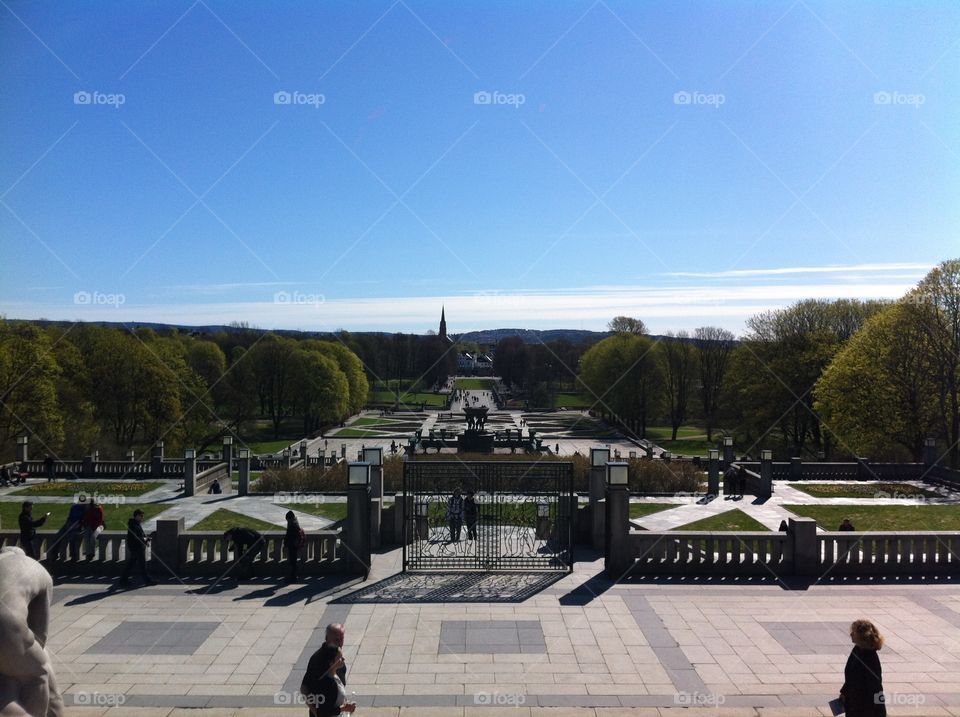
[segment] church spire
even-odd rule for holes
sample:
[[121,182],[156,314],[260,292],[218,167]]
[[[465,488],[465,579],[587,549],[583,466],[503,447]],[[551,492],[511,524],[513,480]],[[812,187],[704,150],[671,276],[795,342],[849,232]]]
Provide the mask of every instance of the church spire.
[[442,306],[441,316],[439,328],[439,335],[442,339],[447,337],[447,332],[445,316],[445,307]]

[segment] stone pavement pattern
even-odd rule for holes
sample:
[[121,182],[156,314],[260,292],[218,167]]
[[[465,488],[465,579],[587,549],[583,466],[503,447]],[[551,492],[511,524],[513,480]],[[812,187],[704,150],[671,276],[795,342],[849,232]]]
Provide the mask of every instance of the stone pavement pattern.
[[890,715],[960,715],[960,587],[952,585],[818,585],[790,592],[772,581],[686,583],[682,580],[608,582],[597,578],[603,561],[578,562],[575,572],[520,601],[459,602],[452,591],[433,593],[438,602],[384,602],[393,590],[399,600],[405,575],[381,582],[398,571],[399,551],[378,555],[369,583],[344,587],[329,577],[307,585],[284,586],[264,583],[189,586],[165,585],[111,595],[103,586],[66,584],[56,587],[49,645],[72,715],[304,715],[304,708],[289,706],[310,654],[321,644],[325,624],[341,620],[345,625],[349,692],[355,692],[359,715],[594,715],[826,715],[826,702],[837,694],[849,646],[845,632],[853,618],[873,619],[888,639],[881,656],[886,690],[901,701]]

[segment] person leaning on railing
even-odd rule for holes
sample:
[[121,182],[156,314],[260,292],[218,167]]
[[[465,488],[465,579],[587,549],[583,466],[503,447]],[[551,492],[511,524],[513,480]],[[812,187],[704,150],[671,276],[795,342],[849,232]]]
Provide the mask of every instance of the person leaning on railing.
[[242,527],[234,527],[224,532],[223,537],[233,543],[235,563],[242,578],[249,578],[252,572],[252,563],[258,549],[262,546],[264,539],[262,535],[254,529]]

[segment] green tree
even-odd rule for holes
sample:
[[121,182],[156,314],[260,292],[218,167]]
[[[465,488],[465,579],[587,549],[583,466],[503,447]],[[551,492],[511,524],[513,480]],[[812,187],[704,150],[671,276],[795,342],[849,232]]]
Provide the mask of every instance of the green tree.
[[936,359],[928,335],[917,317],[918,309],[914,304],[900,302],[887,308],[867,321],[863,328],[850,339],[835,357],[818,381],[815,392],[815,409],[842,446],[852,453],[882,459],[901,459],[907,456],[916,461],[922,460],[925,438],[934,434],[941,424],[939,407]]
[[333,423],[349,412],[350,387],[347,377],[333,358],[320,351],[302,347],[297,350],[297,356],[294,383],[294,391],[298,413],[303,417],[303,430],[306,435],[316,432],[324,423]]
[[730,357],[734,344],[734,335],[729,330],[710,326],[697,328],[694,334],[694,344],[696,351],[700,401],[706,426],[707,440],[712,441],[712,434],[715,423]]
[[696,357],[696,350],[686,331],[680,331],[675,337],[671,332],[658,344],[663,370],[667,408],[672,431],[672,440],[676,441],[679,427],[686,421],[690,393],[693,381]]

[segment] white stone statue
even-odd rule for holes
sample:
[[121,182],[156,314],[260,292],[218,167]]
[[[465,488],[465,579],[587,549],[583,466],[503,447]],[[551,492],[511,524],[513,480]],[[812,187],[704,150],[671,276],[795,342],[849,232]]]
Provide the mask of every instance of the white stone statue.
[[57,688],[52,663],[45,647],[47,636],[53,583],[50,575],[40,563],[26,556],[22,549],[13,546],[0,549],[0,717],[62,717],[65,713],[62,699]]

